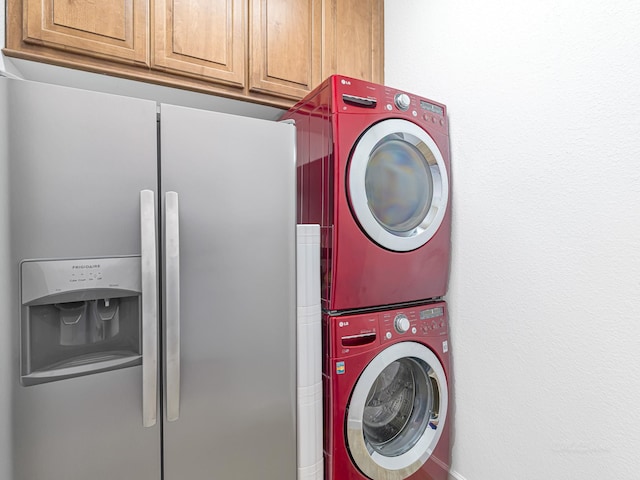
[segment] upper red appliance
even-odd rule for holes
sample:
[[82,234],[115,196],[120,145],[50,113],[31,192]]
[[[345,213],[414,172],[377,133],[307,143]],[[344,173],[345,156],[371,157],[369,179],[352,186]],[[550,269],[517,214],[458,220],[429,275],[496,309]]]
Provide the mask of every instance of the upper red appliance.
[[323,371],[325,402],[325,432],[324,443],[326,480],[447,480],[450,461],[451,402],[450,387],[450,352],[446,304],[442,302],[338,316],[324,315],[323,322],[325,345]]
[[339,311],[441,298],[446,293],[449,275],[451,222],[448,124],[445,105],[396,89],[342,76],[331,76],[282,116],[295,121],[297,132],[298,223],[321,224],[322,301],[324,310]]

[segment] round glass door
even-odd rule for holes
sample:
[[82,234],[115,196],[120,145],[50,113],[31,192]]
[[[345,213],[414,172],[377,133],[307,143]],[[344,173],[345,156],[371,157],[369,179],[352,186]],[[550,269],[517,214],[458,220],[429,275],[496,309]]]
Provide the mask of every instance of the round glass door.
[[448,403],[448,392],[444,370],[434,353],[425,346],[415,342],[404,342],[393,345],[377,355],[365,369],[356,384],[349,405],[347,420],[347,442],[352,456],[356,464],[364,474],[372,478],[383,478],[391,480],[402,480],[417,471],[427,460],[438,442],[444,426]]
[[350,162],[348,180],[351,205],[360,225],[373,240],[385,248],[395,251],[409,251],[424,245],[435,233],[443,220],[448,200],[448,177],[442,155],[432,138],[418,126],[406,120],[390,119],[376,124],[369,128],[357,143]]

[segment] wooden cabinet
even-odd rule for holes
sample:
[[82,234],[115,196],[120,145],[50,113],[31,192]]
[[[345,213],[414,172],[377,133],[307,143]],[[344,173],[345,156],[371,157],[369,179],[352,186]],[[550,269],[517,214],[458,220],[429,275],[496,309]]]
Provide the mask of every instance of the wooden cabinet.
[[155,0],[152,2],[154,13],[154,20],[151,26],[153,43],[152,54],[152,68],[222,83],[241,88],[245,86],[246,0]]
[[323,78],[335,73],[371,81],[377,83],[383,83],[384,71],[384,60],[383,1],[373,0],[369,1],[355,0],[325,0],[325,30],[323,42]]
[[[23,0],[22,2],[9,1],[9,9],[8,46],[12,49],[13,29],[18,26],[13,22],[21,12],[24,16],[22,38],[25,45],[38,45],[57,48],[67,52],[74,52],[100,58],[107,58],[129,63],[145,65],[148,63],[148,50],[149,46],[147,30],[148,18],[147,0],[102,0],[94,1],[62,0]],[[21,6],[23,11],[15,12]]]
[[251,0],[250,24],[251,26],[249,63],[250,67],[250,91],[255,92],[265,92],[298,99],[303,97],[322,81],[321,63],[322,39],[322,0]]
[[338,73],[383,83],[383,0],[8,0],[6,55],[19,57],[257,102],[286,108],[308,93],[328,75]]

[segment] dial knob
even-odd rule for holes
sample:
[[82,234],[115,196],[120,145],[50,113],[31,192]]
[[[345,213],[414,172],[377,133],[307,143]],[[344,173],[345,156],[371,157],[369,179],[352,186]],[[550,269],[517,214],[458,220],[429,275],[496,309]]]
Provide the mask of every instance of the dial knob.
[[397,107],[401,110],[405,111],[409,108],[410,104],[410,98],[407,94],[403,93],[398,93],[400,94],[396,94],[394,100]]
[[410,323],[408,319],[405,315],[399,314],[401,315],[396,316],[394,322],[394,326],[397,332],[399,333],[403,333],[407,332],[410,327]]

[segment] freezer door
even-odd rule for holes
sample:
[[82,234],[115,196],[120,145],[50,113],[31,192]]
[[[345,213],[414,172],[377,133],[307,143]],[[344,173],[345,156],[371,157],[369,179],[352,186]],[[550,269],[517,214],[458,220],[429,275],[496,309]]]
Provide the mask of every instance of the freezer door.
[[[122,336],[137,330],[136,286],[116,294],[119,300],[92,297],[98,289],[86,296],[68,282],[83,277],[83,285],[102,283],[104,296],[119,289],[118,281],[108,282],[107,265],[99,260],[132,263],[141,254],[141,189],[157,190],[157,138],[156,103],[152,102],[18,80],[1,79],[5,96],[0,108],[7,108],[8,130],[5,160],[9,177],[11,314],[2,320],[0,336],[11,339],[11,371],[6,386],[11,393],[12,421],[4,424],[11,432],[11,480],[130,479],[159,480],[161,471],[160,426],[143,427],[142,370],[139,359],[136,365],[95,373],[91,364],[112,365],[123,345],[132,360],[139,346],[134,335],[128,344]],[[47,260],[47,265],[62,261],[60,282],[69,289],[52,287],[55,300],[21,298],[20,262],[24,260]],[[49,379],[44,383],[21,381],[21,338],[31,354],[23,359],[25,370]],[[46,291],[47,284],[29,286],[34,291]],[[63,263],[71,259],[94,259],[85,261]],[[25,280],[47,278],[35,274]],[[62,370],[72,376],[54,376]],[[95,322],[105,324],[97,331]]]
[[[175,272],[175,208],[179,209],[179,288],[171,287],[168,295],[179,295],[179,384],[176,388],[175,368],[169,370],[168,392],[170,421],[164,424],[164,480],[200,478],[281,480],[296,478],[295,365],[295,188],[294,127],[290,125],[166,105],[161,105],[161,189],[169,193],[169,238],[166,245],[171,271]],[[170,317],[178,299],[167,299],[165,326],[172,333],[168,338],[175,338],[175,319]],[[174,346],[165,344],[165,349],[175,351]]]

